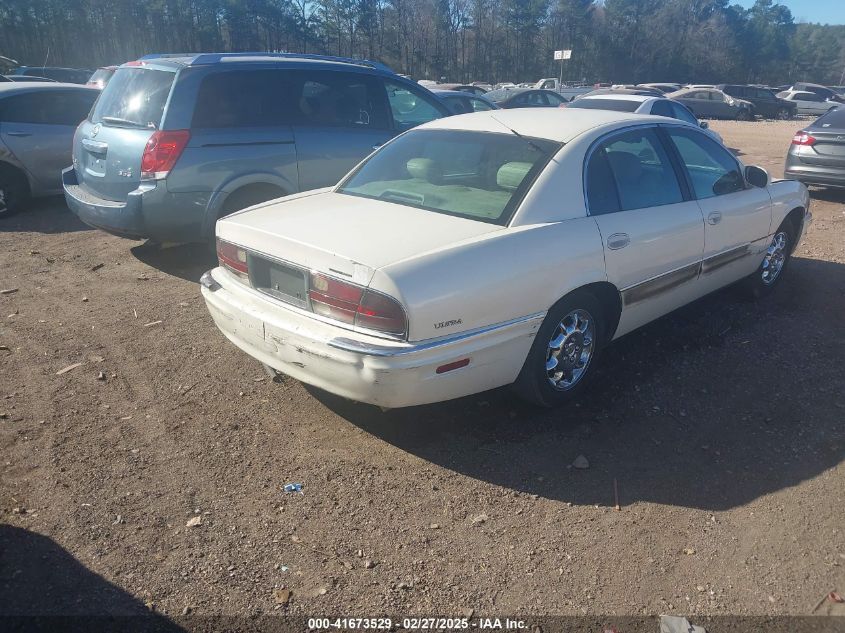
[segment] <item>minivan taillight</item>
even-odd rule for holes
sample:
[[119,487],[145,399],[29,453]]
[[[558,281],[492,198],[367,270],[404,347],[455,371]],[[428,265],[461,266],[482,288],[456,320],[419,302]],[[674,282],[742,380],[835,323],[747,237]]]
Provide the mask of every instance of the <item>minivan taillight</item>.
[[249,272],[247,253],[246,250],[232,243],[217,238],[216,247],[219,264],[224,267],[242,279],[248,280]]
[[806,131],[798,131],[794,136],[792,142],[793,145],[806,146],[812,146],[817,140]]
[[395,299],[368,289],[318,273],[311,273],[309,293],[311,308],[314,313],[362,328],[399,336],[406,334],[406,319],[404,309]]
[[156,130],[150,137],[145,146],[141,161],[140,177],[145,180],[166,178],[169,172],[173,167],[190,139],[190,130]]

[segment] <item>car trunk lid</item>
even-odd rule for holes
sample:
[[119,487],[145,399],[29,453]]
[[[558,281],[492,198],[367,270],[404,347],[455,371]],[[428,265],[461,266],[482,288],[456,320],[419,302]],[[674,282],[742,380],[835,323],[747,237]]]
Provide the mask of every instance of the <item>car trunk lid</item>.
[[247,212],[234,214],[218,222],[217,235],[222,239],[239,245],[255,253],[262,254],[304,270],[313,270],[340,277],[361,285],[368,285],[375,269],[407,258],[500,230],[501,226],[379,200],[367,199],[323,190],[298,195],[252,208]]
[[125,201],[129,193],[137,188],[141,177],[141,160],[147,143],[154,132],[161,127],[164,110],[176,72],[137,66],[119,68],[104,89],[93,109],[90,117],[78,127],[74,141],[73,158],[79,184],[90,193],[107,200]]
[[812,145],[801,146],[798,156],[802,162],[811,165],[838,167],[845,167],[845,129],[824,129],[810,128],[806,132],[816,140]]

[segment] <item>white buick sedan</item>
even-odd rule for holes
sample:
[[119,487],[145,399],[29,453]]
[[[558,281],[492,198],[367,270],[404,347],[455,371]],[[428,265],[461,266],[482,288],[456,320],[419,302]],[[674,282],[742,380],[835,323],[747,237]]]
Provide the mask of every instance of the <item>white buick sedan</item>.
[[554,407],[578,393],[594,371],[600,350],[611,341],[713,290],[741,280],[758,296],[777,285],[810,218],[808,189],[796,181],[773,181],[758,167],[744,167],[727,149],[698,128],[675,119],[597,110],[534,109],[484,112],[436,120],[400,135],[367,158],[335,187],[286,197],[228,216],[217,223],[219,266],[202,276],[202,292],[216,325],[233,344],[271,368],[343,397],[390,408],[442,401],[510,384],[533,403]]

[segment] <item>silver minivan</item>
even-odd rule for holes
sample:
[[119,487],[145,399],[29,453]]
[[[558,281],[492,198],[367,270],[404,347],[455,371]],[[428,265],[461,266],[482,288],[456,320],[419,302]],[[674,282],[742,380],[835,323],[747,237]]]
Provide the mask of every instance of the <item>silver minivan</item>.
[[76,126],[87,116],[99,94],[98,90],[73,84],[29,82],[5,82],[0,85],[0,218],[24,208],[30,198],[60,194],[62,190],[61,173],[70,161],[72,141]]
[[73,165],[62,173],[67,205],[87,224],[120,236],[179,242],[213,239],[215,220],[237,210],[289,194],[333,185],[366,155],[397,134],[429,120],[449,115],[448,109],[430,92],[375,62],[295,54],[217,53],[191,56],[149,56],[119,67],[87,118],[77,129],[73,145]]

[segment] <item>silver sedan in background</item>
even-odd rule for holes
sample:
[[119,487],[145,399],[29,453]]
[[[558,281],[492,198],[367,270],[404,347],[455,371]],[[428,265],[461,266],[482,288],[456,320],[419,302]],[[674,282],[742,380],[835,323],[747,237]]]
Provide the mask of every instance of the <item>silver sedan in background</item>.
[[100,93],[98,89],[75,84],[28,82],[0,82],[0,218],[22,209],[31,197],[59,194],[62,192],[61,170],[71,164],[72,141],[76,127],[87,115]]

